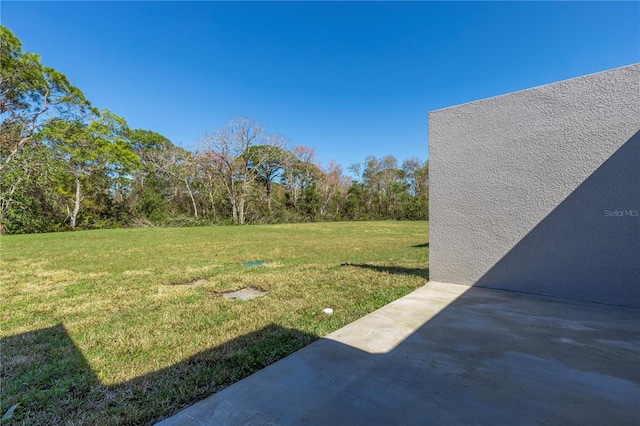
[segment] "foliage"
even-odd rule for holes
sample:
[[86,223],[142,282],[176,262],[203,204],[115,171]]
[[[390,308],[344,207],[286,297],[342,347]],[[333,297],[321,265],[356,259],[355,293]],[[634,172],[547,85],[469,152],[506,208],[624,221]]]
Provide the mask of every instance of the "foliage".
[[76,228],[76,221],[85,193],[98,188],[102,190],[95,195],[110,194],[101,200],[96,197],[92,198],[97,206],[107,207],[114,202],[122,201],[123,197],[129,186],[129,175],[140,162],[128,139],[128,130],[125,120],[106,110],[92,117],[88,123],[80,119],[70,120],[56,120],[43,129],[40,136],[63,164],[67,164],[66,173],[74,188],[69,194],[70,201],[73,205],[73,210],[69,209],[70,223],[72,229]]
[[85,110],[91,106],[80,90],[70,84],[66,76],[52,68],[44,66],[41,62],[39,55],[22,51],[22,42],[7,28],[0,25],[0,114],[3,118],[2,127],[3,133],[0,157],[0,171],[7,167],[32,139],[39,128],[46,124],[47,112],[61,116],[73,110]]
[[26,146],[20,153],[19,157],[5,168],[0,177],[2,185],[0,195],[3,229],[6,233],[24,233],[47,232],[64,229],[65,214],[64,210],[65,201],[61,186],[61,177],[64,171],[64,164],[52,157],[52,152],[37,143]]
[[423,220],[428,219],[428,163],[409,158],[400,165],[394,156],[367,157],[363,163],[350,166],[356,180],[345,174],[341,165],[333,161],[324,167],[318,159],[314,148],[302,145],[290,147],[290,142],[281,134],[268,132],[261,122],[238,116],[201,140],[197,151],[190,152],[152,130],[130,129],[125,119],[105,109],[100,111],[92,107],[80,90],[70,84],[64,75],[42,64],[38,55],[23,51],[21,42],[9,29],[0,26],[0,92],[1,131],[0,176],[0,232],[13,234],[116,227],[192,226],[214,224],[253,224],[376,219]]

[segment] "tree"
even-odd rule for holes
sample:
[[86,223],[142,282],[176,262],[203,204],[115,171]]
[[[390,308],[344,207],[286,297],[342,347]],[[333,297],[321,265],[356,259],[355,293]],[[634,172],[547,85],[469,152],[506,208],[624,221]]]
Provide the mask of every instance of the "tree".
[[[232,216],[235,223],[244,225],[248,198],[259,175],[258,170],[266,170],[273,159],[273,153],[277,151],[274,147],[282,148],[280,139],[269,137],[263,127],[259,122],[243,117],[237,117],[230,120],[226,127],[219,129],[214,136],[206,135],[201,142],[202,149],[211,163],[211,169],[218,179],[226,193],[232,210]],[[255,149],[259,146],[272,147]]]
[[375,217],[386,218],[393,218],[398,219],[403,217],[403,200],[406,196],[407,186],[403,177],[403,171],[398,168],[397,160],[394,156],[390,155],[378,159],[373,156],[367,157],[364,166],[362,176],[367,202],[367,208],[370,213],[375,212]]
[[[56,199],[51,193],[52,180],[57,172],[57,167],[48,149],[40,144],[39,132],[56,118],[68,114],[71,110],[82,111],[90,109],[90,104],[81,91],[70,84],[64,75],[49,67],[42,65],[39,56],[33,53],[23,52],[20,40],[7,28],[0,25],[0,133],[0,221],[14,232],[49,230],[54,216],[47,214]],[[5,224],[6,220],[11,220],[11,224]]]
[[348,219],[353,220],[360,220],[367,219],[366,213],[369,211],[366,209],[364,184],[361,182],[355,181],[352,182],[347,191],[345,203],[345,214]]
[[[195,218],[199,217],[197,205],[193,188],[194,181],[197,173],[197,163],[196,156],[188,151],[171,143],[166,139],[163,141],[157,140],[158,144],[155,148],[147,151],[145,155],[149,163],[153,164],[156,170],[163,173],[175,182],[186,189],[193,210],[193,214]],[[178,195],[179,191],[174,185],[174,197]]]
[[416,158],[411,158],[403,162],[402,168],[411,198],[407,207],[407,218],[414,220],[424,220],[428,219],[429,185],[429,171],[428,162],[423,162]]
[[73,207],[69,209],[70,227],[75,230],[77,223],[77,217],[84,199],[83,192],[83,187],[93,175],[101,174],[110,178],[114,182],[121,185],[133,167],[137,165],[139,161],[127,138],[128,130],[125,120],[105,109],[97,115],[93,115],[87,120],[79,117],[69,121],[57,120],[50,123],[42,132],[43,139],[51,146],[59,160],[66,164],[68,175],[72,182],[73,192],[69,194]]
[[223,206],[225,202],[225,190],[222,186],[218,171],[216,168],[217,160],[217,154],[205,151],[197,154],[195,158],[197,167],[197,173],[201,179],[202,187],[206,191],[207,201],[205,204],[210,211],[213,219],[218,220]]
[[3,137],[0,155],[0,173],[8,166],[28,143],[32,141],[38,130],[49,122],[46,118],[67,113],[72,109],[85,110],[91,106],[80,90],[70,84],[66,76],[50,67],[43,66],[37,54],[22,51],[22,42],[7,28],[0,25],[0,116],[2,116],[2,131],[11,137]]
[[[310,190],[306,189],[311,186],[315,187],[317,181],[323,173],[318,164],[319,162],[316,156],[315,148],[300,145],[293,148],[293,156],[289,156],[284,171],[283,180],[289,191],[292,205],[299,212],[299,201],[302,194],[306,192],[306,198],[310,200]],[[316,199],[314,195],[311,199]]]
[[64,219],[64,206],[66,201],[62,195],[57,189],[66,170],[65,164],[56,159],[52,150],[41,144],[29,144],[24,147],[16,161],[10,162],[1,174],[0,209],[0,220],[3,232],[18,233],[52,232],[59,229],[59,225]]
[[283,148],[286,144],[284,137],[277,134],[272,136],[271,144],[267,145],[258,145],[249,148],[248,153],[251,163],[250,167],[254,170],[257,175],[258,181],[265,185],[265,195],[268,212],[272,209],[271,203],[272,183],[280,176],[286,165],[291,163],[292,155],[290,152]]
[[340,199],[345,197],[351,179],[344,175],[342,170],[342,166],[332,160],[324,171],[317,185],[321,202],[320,215],[325,215],[329,213],[330,207],[333,202],[335,212],[335,215],[338,216],[340,208]]
[[164,223],[170,209],[169,203],[173,193],[171,189],[175,179],[164,170],[171,167],[169,152],[175,148],[171,141],[162,135],[149,130],[137,129],[130,132],[130,139],[132,147],[140,160],[140,166],[133,171],[133,189],[128,200],[129,208],[137,223],[144,225],[156,223]]

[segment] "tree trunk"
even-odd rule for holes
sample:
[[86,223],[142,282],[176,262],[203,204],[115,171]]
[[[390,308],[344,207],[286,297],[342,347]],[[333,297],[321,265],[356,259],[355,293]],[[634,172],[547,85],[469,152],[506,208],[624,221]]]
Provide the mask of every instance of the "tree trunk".
[[15,182],[14,182],[7,196],[0,198],[0,226],[4,226],[3,224],[5,215],[9,208],[15,192],[19,183],[22,181],[19,179]]
[[298,188],[294,186],[292,189],[292,198],[294,207],[296,211],[299,211],[298,200]]
[[80,208],[81,196],[81,182],[79,177],[76,177],[75,181],[76,185],[76,191],[74,203],[74,208],[70,216],[71,222],[71,228],[75,230],[77,216]]
[[271,188],[270,181],[271,180],[267,179],[266,184],[266,189],[267,203],[268,211],[271,211],[272,208],[271,203]]
[[187,180],[184,180],[187,189],[192,202],[193,207],[194,211],[194,217],[197,218],[198,218],[198,212],[196,203],[194,197]]
[[217,213],[214,199],[213,192],[211,191],[209,191],[210,200],[211,204],[212,211],[214,220],[217,220]]
[[232,208],[232,215],[234,223],[238,224],[239,223],[238,218],[238,213],[237,198],[235,197],[231,197],[230,200]]
[[244,210],[245,204],[245,198],[244,194],[241,194],[240,196],[238,208],[238,224],[243,225],[245,221],[245,214]]

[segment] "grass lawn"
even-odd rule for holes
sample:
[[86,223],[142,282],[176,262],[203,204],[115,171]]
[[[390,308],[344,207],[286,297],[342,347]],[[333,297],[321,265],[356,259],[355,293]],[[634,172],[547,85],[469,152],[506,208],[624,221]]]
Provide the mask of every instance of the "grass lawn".
[[[424,284],[428,277],[428,224],[424,222],[358,222],[231,227],[110,230],[0,237],[1,263],[1,378],[0,417],[15,404],[20,404],[6,424],[148,424],[161,419],[233,383]],[[227,300],[219,294],[248,287],[265,290],[266,296],[248,301]],[[265,266],[243,267],[243,262],[264,261]],[[322,313],[323,307],[335,310],[331,317]]]

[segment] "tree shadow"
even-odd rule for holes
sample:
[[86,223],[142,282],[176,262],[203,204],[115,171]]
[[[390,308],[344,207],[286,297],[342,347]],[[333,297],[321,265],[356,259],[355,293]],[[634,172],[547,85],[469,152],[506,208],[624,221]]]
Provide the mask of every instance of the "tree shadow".
[[199,353],[173,365],[135,378],[129,381],[113,385],[102,384],[82,353],[76,346],[64,326],[59,324],[51,327],[2,338],[0,406],[0,416],[15,404],[19,405],[9,423],[22,424],[63,424],[67,422],[100,422],[106,424],[151,424],[224,388],[279,360],[318,339],[318,336],[273,324]]
[[411,247],[418,248],[429,248],[429,242],[427,242],[426,243],[415,245]]
[[384,266],[365,264],[360,264],[348,263],[347,266],[355,267],[374,270],[374,271],[386,273],[394,275],[411,275],[416,276],[429,280],[429,268],[410,268],[395,266]]

